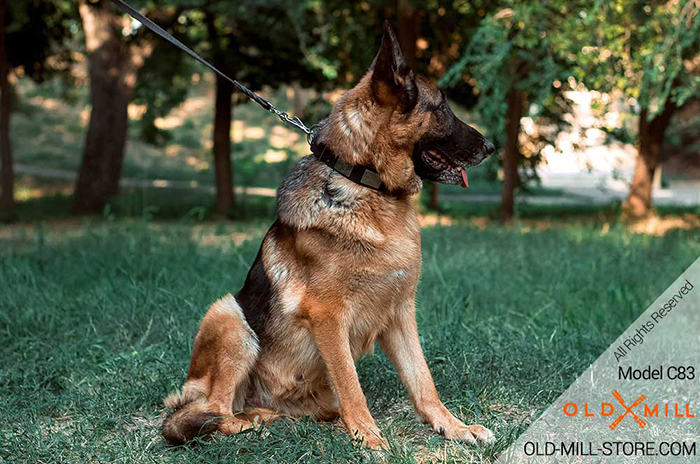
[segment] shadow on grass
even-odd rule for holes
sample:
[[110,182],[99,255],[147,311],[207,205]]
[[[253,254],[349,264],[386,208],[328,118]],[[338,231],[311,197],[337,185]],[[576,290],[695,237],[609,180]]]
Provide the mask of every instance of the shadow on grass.
[[[185,219],[189,218],[201,221],[215,220],[215,198],[213,194],[198,190],[140,188],[138,189],[126,189],[111,201],[103,212],[94,216],[108,218]],[[585,219],[595,222],[620,222],[620,204],[602,205],[547,205],[521,204],[516,206],[516,219],[553,220],[563,221]],[[70,217],[72,195],[56,194],[29,199],[17,203],[14,219],[21,221],[37,221],[47,219],[60,219]],[[241,194],[236,194],[236,204],[229,217],[234,220],[245,221],[267,219],[271,221],[276,217],[276,198]],[[439,214],[455,219],[482,217],[496,221],[499,216],[499,204],[482,202],[446,202],[441,203]],[[698,206],[659,206],[656,213],[661,217],[688,214],[699,214]],[[420,200],[421,213],[435,213],[426,206],[430,194],[425,191]]]
[[[515,204],[515,210],[514,219],[570,220],[585,219],[601,222],[621,222],[621,203],[615,202],[607,205],[595,204]],[[492,202],[442,201],[438,213],[455,219],[475,217],[484,217],[494,220],[498,220],[500,216],[499,212],[500,204],[496,201]],[[696,206],[672,205],[661,205],[656,207],[656,212],[659,217],[674,216],[688,214],[700,214],[700,207]],[[427,207],[429,195],[425,194],[421,196],[421,211],[428,212],[435,212]]]
[[[181,219],[192,219],[198,221],[215,220],[215,198],[212,194],[196,190],[158,189],[134,189],[126,190],[110,201],[101,214],[97,213],[92,216],[111,220],[127,218],[162,219],[166,220]],[[57,194],[28,200],[17,203],[13,219],[21,221],[35,221],[71,218],[72,195]],[[236,203],[230,214],[230,219],[244,221],[253,221],[261,219],[273,220],[276,214],[276,198],[239,194],[235,197]]]

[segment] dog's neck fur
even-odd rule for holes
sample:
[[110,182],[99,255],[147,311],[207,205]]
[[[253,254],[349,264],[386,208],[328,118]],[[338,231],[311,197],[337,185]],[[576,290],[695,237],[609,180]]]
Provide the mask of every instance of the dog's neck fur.
[[330,115],[323,124],[317,136],[322,143],[348,164],[368,166],[376,170],[390,191],[412,194],[420,190],[421,182],[415,175],[411,155],[412,145],[401,146],[396,140],[392,140],[388,128],[394,108],[382,106],[377,103],[372,93],[371,71],[353,88],[347,91],[334,106]]
[[371,97],[371,89],[369,85],[363,85],[365,78],[355,87],[345,92],[334,106],[330,115],[324,124],[322,131],[319,135],[324,144],[344,161],[350,164],[359,164],[371,158],[372,148],[377,132],[377,119],[384,111],[374,101]]
[[358,86],[346,92],[334,106],[328,121],[328,140],[333,146],[329,146],[344,162],[352,164],[359,164],[371,157],[372,147],[377,134],[376,113],[381,113],[381,109],[372,99],[365,96],[366,90]]

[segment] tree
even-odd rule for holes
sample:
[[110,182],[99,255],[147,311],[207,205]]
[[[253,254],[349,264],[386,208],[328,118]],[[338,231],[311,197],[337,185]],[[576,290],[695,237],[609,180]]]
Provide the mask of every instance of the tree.
[[[238,80],[252,90],[256,91],[265,87],[276,88],[283,84],[299,83],[306,86],[315,85],[323,80],[322,73],[305,58],[293,21],[292,6],[279,0],[271,1],[254,0],[245,3],[225,1],[207,1],[200,6],[201,11],[193,11],[188,16],[191,34],[207,38],[199,43],[200,51],[218,68],[229,76]],[[213,153],[217,195],[217,215],[225,217],[230,215],[234,204],[230,130],[233,116],[232,108],[234,89],[228,81],[217,75],[214,108]]]
[[10,66],[7,58],[6,35],[6,0],[0,0],[0,40],[0,145],[2,169],[0,181],[0,207],[3,215],[9,216],[12,212],[14,205],[14,186],[11,149],[9,128],[10,110],[10,88],[8,77]]
[[645,219],[654,213],[651,198],[653,177],[659,163],[666,132],[675,113],[693,98],[697,100],[700,87],[700,4],[697,0],[683,1],[674,0],[650,3],[638,0],[614,0],[597,3],[585,11],[585,35],[581,33],[573,43],[578,59],[577,75],[588,88],[605,92],[619,91],[624,99],[633,102],[633,110],[638,113],[637,147],[638,155],[628,197],[623,207],[626,214],[631,220]]
[[0,150],[1,154],[0,193],[0,215],[5,219],[11,219],[14,205],[14,185],[10,133],[10,123],[12,99],[12,88],[9,78],[10,70],[17,69],[39,83],[59,70],[65,69],[69,60],[67,53],[58,51],[63,42],[71,35],[66,24],[70,20],[71,6],[69,2],[36,2],[25,0],[14,1],[10,3],[6,0],[0,0]]
[[[450,87],[467,78],[475,79],[478,99],[475,109],[480,116],[488,138],[494,141],[497,147],[503,147],[501,153],[504,179],[500,211],[501,222],[508,223],[513,218],[515,193],[522,183],[520,173],[536,177],[535,167],[540,158],[539,148],[552,139],[558,128],[565,124],[561,116],[571,109],[564,93],[572,65],[565,53],[561,53],[558,43],[562,40],[562,24],[576,12],[577,3],[560,0],[551,2],[528,2],[506,1],[496,10],[486,14],[459,61],[452,67],[441,81],[443,85]],[[529,116],[550,130],[541,130],[532,150],[523,154],[521,122],[522,116]]]
[[[212,148],[213,152],[217,202],[217,214],[222,217],[226,217],[230,214],[234,204],[234,185],[232,169],[230,129],[233,117],[232,106],[232,98],[234,89],[231,83],[216,74],[214,117],[213,142]],[[213,12],[207,11],[205,15],[206,28],[212,56],[215,66],[228,75],[236,75],[232,65],[226,61],[226,45],[222,42]]]
[[[73,211],[79,213],[101,211],[109,198],[118,192],[121,175],[128,125],[128,105],[133,96],[139,72],[146,58],[152,53],[156,38],[143,27],[135,28],[134,23],[107,0],[79,0],[79,12],[82,20],[89,68],[91,113],[82,160],[75,188]],[[157,7],[148,12],[162,27],[167,27],[175,21],[183,8]]]

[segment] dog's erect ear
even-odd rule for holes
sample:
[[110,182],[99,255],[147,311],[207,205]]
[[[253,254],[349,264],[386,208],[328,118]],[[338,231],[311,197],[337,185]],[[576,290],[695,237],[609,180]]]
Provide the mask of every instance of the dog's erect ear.
[[417,100],[417,89],[413,72],[409,67],[402,53],[397,39],[389,22],[384,21],[384,31],[380,49],[370,69],[372,73],[372,87],[375,98],[381,105],[400,105],[401,112],[410,112],[414,107]]

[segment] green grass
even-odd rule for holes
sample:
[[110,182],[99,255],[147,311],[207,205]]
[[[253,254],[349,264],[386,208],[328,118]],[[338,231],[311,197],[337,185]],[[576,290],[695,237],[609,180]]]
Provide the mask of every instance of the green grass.
[[[153,462],[164,463],[207,462],[379,462],[381,454],[363,452],[354,446],[338,424],[282,420],[266,429],[179,448],[168,447],[158,433],[163,414],[161,399],[184,382],[193,340],[200,319],[213,299],[240,288],[267,224],[197,225],[187,221],[165,223],[90,221],[66,234],[39,226],[4,235],[0,245],[0,412],[0,462]],[[391,445],[387,462],[484,462],[501,452],[700,253],[700,237],[696,232],[672,232],[663,237],[632,235],[614,226],[605,236],[591,226],[582,225],[534,232],[513,228],[455,226],[423,230],[424,269],[418,297],[418,317],[424,349],[442,399],[455,414],[467,422],[484,424],[496,432],[498,443],[482,448],[445,442],[414,419],[409,402],[392,366],[381,353],[361,359],[358,370],[371,410]],[[231,239],[245,233],[251,239],[236,247]]]

